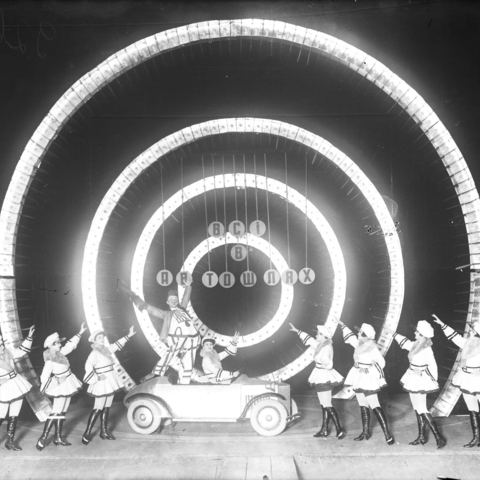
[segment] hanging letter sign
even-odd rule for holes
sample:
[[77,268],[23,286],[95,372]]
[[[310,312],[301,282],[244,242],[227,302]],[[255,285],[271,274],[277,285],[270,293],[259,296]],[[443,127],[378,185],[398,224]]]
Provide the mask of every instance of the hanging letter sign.
[[312,283],[315,279],[315,272],[311,269],[306,267],[299,271],[299,279],[301,283],[308,285]]
[[241,274],[240,280],[243,286],[246,287],[251,287],[255,285],[257,281],[257,279],[256,275],[253,271],[249,271],[247,270]]
[[202,282],[204,286],[208,288],[212,288],[216,286],[217,285],[219,280],[217,275],[215,272],[211,271],[206,271],[202,276]]
[[208,230],[209,235],[215,238],[218,238],[224,235],[224,227],[222,223],[217,221],[214,221],[209,225]]
[[192,282],[192,276],[190,272],[185,271],[181,271],[176,275],[176,280],[178,285],[183,286],[190,285]]
[[277,270],[273,269],[270,269],[265,272],[264,277],[264,281],[267,285],[272,286],[276,285],[279,283],[280,279],[280,274]]
[[171,272],[167,270],[162,270],[158,272],[156,279],[160,286],[168,286],[172,283],[173,279],[173,276]]
[[236,261],[241,261],[245,259],[247,255],[247,250],[245,246],[237,244],[232,247],[230,253],[232,258]]
[[224,272],[220,275],[219,280],[219,282],[222,287],[227,288],[231,288],[235,283],[235,278],[233,274],[229,272]]

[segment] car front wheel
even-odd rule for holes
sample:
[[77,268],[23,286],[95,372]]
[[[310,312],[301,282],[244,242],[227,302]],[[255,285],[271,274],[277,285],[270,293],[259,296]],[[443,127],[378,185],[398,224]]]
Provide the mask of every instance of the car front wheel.
[[158,403],[150,399],[142,399],[144,398],[132,401],[128,408],[127,417],[130,425],[135,432],[142,434],[151,434],[158,430],[160,426],[162,418],[161,413],[161,408]]
[[266,400],[261,400],[252,407],[250,418],[251,424],[254,430],[259,434],[263,436],[275,436],[283,432],[286,426],[288,413],[284,405],[278,401],[270,399],[264,399]]

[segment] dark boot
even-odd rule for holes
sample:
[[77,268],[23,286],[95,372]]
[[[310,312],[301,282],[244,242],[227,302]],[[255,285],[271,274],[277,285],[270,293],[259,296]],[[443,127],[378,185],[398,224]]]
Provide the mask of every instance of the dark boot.
[[62,413],[61,416],[64,418],[57,419],[55,423],[55,438],[53,442],[56,446],[60,445],[65,446],[71,446],[71,444],[63,438],[62,434],[64,422],[65,422],[65,414]]
[[422,415],[425,417],[426,421],[435,437],[437,444],[437,449],[439,449],[443,448],[446,444],[446,440],[440,433],[436,424],[436,423],[430,413],[426,413]]
[[370,419],[370,412],[368,407],[364,407],[362,406],[360,407],[361,411],[361,415],[363,431],[362,432],[359,436],[354,439],[356,441],[368,440],[370,437],[369,427]]
[[327,409],[323,407],[323,421],[321,429],[317,433],[312,436],[316,437],[327,437],[328,435],[329,414]]
[[96,421],[100,414],[101,410],[99,409],[94,409],[90,414],[85,432],[82,438],[82,443],[86,445],[91,441],[91,433],[94,425]]
[[101,418],[101,430],[100,437],[104,440],[115,440],[116,438],[107,430],[109,407],[105,407],[102,411]]
[[419,444],[423,445],[428,442],[427,441],[425,434],[425,428],[426,426],[424,417],[416,412],[415,411],[416,414],[418,426],[418,437],[408,444],[413,445],[417,445]]
[[374,409],[373,410],[382,429],[384,433],[386,442],[390,445],[394,444],[394,439],[392,435],[391,435],[389,431],[387,422],[386,417],[382,408],[383,407],[378,407]]
[[7,440],[5,444],[5,446],[8,450],[19,451],[23,449],[19,446],[19,445],[15,443],[14,438],[16,429],[17,421],[17,417],[15,416],[10,416],[9,418],[8,416],[7,427]]
[[473,434],[473,439],[467,444],[463,446],[466,448],[471,448],[475,446],[480,446],[480,442],[479,419],[479,412],[471,411],[470,412],[470,418]]
[[345,437],[345,433],[340,424],[340,423],[337,412],[334,407],[327,407],[327,410],[329,414],[332,419],[336,429],[337,435],[337,439],[341,439]]
[[46,419],[43,432],[41,436],[38,440],[36,446],[37,450],[41,451],[46,446],[46,442],[50,431],[52,426],[56,421],[55,419],[51,418],[51,416]]

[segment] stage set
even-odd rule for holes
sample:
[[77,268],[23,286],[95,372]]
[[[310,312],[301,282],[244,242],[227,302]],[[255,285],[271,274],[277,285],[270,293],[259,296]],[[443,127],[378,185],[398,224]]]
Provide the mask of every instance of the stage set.
[[478,122],[480,88],[478,64],[480,5],[473,2],[344,2],[0,2],[0,52],[2,61],[0,263],[0,408],[2,469],[8,478],[85,478],[252,479],[477,478],[480,461],[480,201],[475,183],[480,177]]

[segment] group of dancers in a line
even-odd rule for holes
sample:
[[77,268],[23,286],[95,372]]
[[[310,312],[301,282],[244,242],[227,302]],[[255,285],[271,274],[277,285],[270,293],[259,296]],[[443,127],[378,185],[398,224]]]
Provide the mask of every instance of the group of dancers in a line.
[[[318,325],[315,339],[290,324],[291,330],[297,333],[305,345],[313,347],[315,366],[308,381],[316,390],[323,412],[323,424],[314,437],[328,437],[329,420],[333,422],[339,439],[346,437],[337,413],[332,404],[332,389],[341,385],[352,386],[361,410],[362,433],[353,440],[369,440],[370,408],[375,413],[389,446],[394,443],[384,411],[380,405],[377,394],[386,384],[383,371],[385,361],[375,341],[375,330],[371,325],[363,323],[356,336],[342,321],[337,321],[342,330],[344,341],[354,347],[354,364],[345,379],[333,368],[332,332],[324,325]],[[439,449],[447,444],[427,408],[426,395],[439,389],[437,367],[432,348],[433,326],[423,319],[417,323],[414,342],[397,333],[393,334],[400,347],[408,351],[409,368],[400,381],[404,389],[409,393],[418,422],[418,437],[409,444],[415,445],[427,443],[425,432],[427,423],[433,433]],[[67,357],[77,346],[86,328],[84,323],[79,332],[62,346],[63,339],[56,333],[49,335],[44,342],[44,366],[41,376],[41,392],[53,399],[52,411],[45,423],[43,431],[35,446],[39,450],[44,450],[51,427],[55,427],[54,445],[70,446],[69,442],[63,437],[63,426],[71,398],[83,385],[72,372]],[[184,308],[191,290],[190,284],[180,305],[177,291],[169,292],[167,302],[170,309],[166,311],[150,306],[131,291],[125,290],[137,307],[162,320],[162,338],[165,342],[165,354],[152,372],[153,375],[165,374],[167,367],[172,367],[179,372],[180,383],[189,383],[194,376],[193,362],[201,337],[193,327],[193,321]],[[97,418],[101,419],[100,438],[107,440],[116,440],[108,430],[108,415],[115,393],[124,386],[116,371],[113,353],[121,349],[136,332],[132,326],[127,335],[111,344],[106,341],[105,331],[99,330],[91,332],[92,351],[86,360],[84,381],[88,386],[87,393],[96,399],[81,441],[87,446],[92,439],[92,430]],[[465,339],[434,315],[434,320],[449,339],[461,349],[461,367],[453,379],[453,385],[460,388],[470,413],[473,438],[465,447],[480,446],[479,419],[480,385],[480,322],[470,324],[469,335]],[[15,440],[17,420],[25,394],[33,387],[15,368],[15,360],[30,352],[35,328],[31,327],[28,336],[18,348],[7,349],[0,335],[0,425],[7,417],[7,439],[4,447],[10,450],[22,450]],[[214,349],[215,340],[207,337],[202,338],[202,364],[208,383],[230,383],[239,373],[222,370],[221,361],[226,355],[235,355],[239,333],[236,333],[230,346],[219,355]]]
[[[45,422],[43,432],[37,442],[36,447],[39,451],[44,450],[51,427],[55,427],[54,445],[68,446],[72,445],[63,437],[63,427],[66,415],[71,399],[81,388],[82,384],[72,372],[67,357],[77,346],[86,328],[82,323],[81,330],[62,346],[65,339],[60,338],[58,333],[53,333],[46,338],[44,344],[44,365],[41,375],[41,391],[53,400],[52,410]],[[92,351],[86,360],[84,382],[88,385],[87,394],[95,398],[93,410],[90,414],[85,432],[82,437],[82,443],[88,445],[92,438],[92,429],[99,416],[101,420],[100,438],[108,440],[116,439],[107,429],[109,409],[112,404],[115,393],[124,386],[115,370],[114,352],[120,350],[135,333],[134,327],[130,327],[129,334],[111,344],[106,343],[105,331],[97,330],[92,332],[88,340],[92,343]],[[18,348],[6,348],[2,337],[0,335],[0,425],[7,417],[7,438],[5,446],[8,450],[18,451],[22,449],[15,440],[17,420],[25,395],[32,389],[32,385],[15,369],[15,361],[30,352],[35,328],[32,326],[27,337]]]
[[[317,334],[315,339],[290,324],[291,330],[297,333],[305,345],[313,347],[315,366],[308,380],[311,385],[316,391],[323,413],[323,422],[321,428],[314,437],[327,437],[330,418],[335,426],[338,439],[344,438],[345,434],[336,411],[332,404],[332,389],[343,384],[352,387],[360,407],[362,426],[362,431],[355,441],[369,440],[370,409],[372,409],[384,433],[386,442],[390,445],[394,444],[394,438],[389,430],[386,416],[379,402],[377,393],[386,385],[383,370],[386,363],[375,341],[375,329],[370,325],[364,323],[358,330],[358,337],[343,322],[338,321],[343,333],[344,341],[354,347],[354,364],[345,379],[333,368],[332,332],[323,325],[317,326]],[[418,436],[409,444],[414,445],[423,445],[428,442],[425,431],[427,424],[434,435],[438,450],[446,445],[446,440],[440,432],[436,423],[427,409],[427,394],[439,390],[437,366],[432,348],[433,328],[429,322],[422,320],[417,323],[414,342],[399,334],[391,332],[401,348],[408,351],[409,368],[400,380],[404,390],[408,392],[415,412],[418,426]],[[470,414],[473,439],[463,447],[469,448],[480,445],[479,416],[480,390],[480,322],[471,323],[468,336],[464,338],[440,320],[435,314],[432,320],[439,325],[446,336],[461,349],[461,364],[451,383],[460,389]]]

